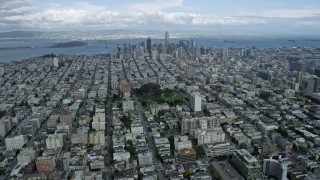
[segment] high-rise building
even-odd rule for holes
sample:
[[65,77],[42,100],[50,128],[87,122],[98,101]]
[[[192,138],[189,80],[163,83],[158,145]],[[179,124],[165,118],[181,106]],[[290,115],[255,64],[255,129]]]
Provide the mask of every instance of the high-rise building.
[[157,57],[158,53],[156,49],[153,49],[152,52],[151,56],[152,54],[152,60],[155,61],[157,60]]
[[198,93],[192,93],[190,99],[190,104],[191,108],[194,112],[198,112],[202,110],[201,107],[201,95]]
[[147,50],[149,54],[151,54],[152,44],[151,45],[151,40],[149,37],[147,40]]
[[191,39],[191,47],[192,49],[195,45],[194,39],[192,37]]
[[54,59],[53,57],[53,66],[55,67],[59,67],[59,60],[56,56]]
[[302,83],[303,73],[304,72],[299,71],[301,72],[298,72],[296,80],[296,83],[300,84],[299,85],[300,87]]
[[2,65],[0,65],[0,76],[4,76],[3,75],[5,71],[4,66]]
[[315,77],[316,78],[312,78],[308,80],[307,93],[307,95],[313,95],[311,94],[319,92],[319,78]]
[[223,51],[223,55],[222,53],[223,57],[221,58],[223,58],[223,62],[226,64],[228,61],[228,48],[224,48]]
[[167,47],[169,43],[169,33],[170,32],[166,31],[165,36],[165,46]]

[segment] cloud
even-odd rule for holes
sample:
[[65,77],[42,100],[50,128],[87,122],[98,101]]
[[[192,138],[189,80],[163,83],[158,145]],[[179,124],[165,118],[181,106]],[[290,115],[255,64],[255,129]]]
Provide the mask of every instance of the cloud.
[[320,15],[320,8],[310,7],[303,7],[305,8],[297,9],[273,9],[265,10],[258,12],[252,12],[242,11],[237,13],[241,16],[253,16],[269,18],[290,18],[295,19],[311,17],[316,17]]
[[32,6],[33,0],[0,0],[0,10],[9,10],[18,8],[26,6]]
[[178,7],[183,5],[184,0],[151,0],[147,2],[137,3],[132,3],[127,6],[127,9],[134,11],[141,11],[145,12],[150,11],[161,11],[166,9]]
[[238,16],[216,16],[197,13],[177,12],[166,11],[171,8],[180,7],[177,9],[182,9],[184,0],[155,0],[127,5],[125,9],[121,10],[111,10],[104,6],[100,6],[90,3],[82,1],[75,3],[68,3],[68,5],[64,5],[56,3],[48,3],[39,8],[34,0],[0,0],[0,30],[60,30],[77,29],[81,30],[102,29],[132,28],[159,29],[166,27],[179,27],[185,29],[199,27],[209,27],[222,26],[231,27],[243,27],[255,25],[262,25],[267,26],[280,25],[282,26],[294,24],[297,26],[314,26],[319,27],[319,18],[317,8],[308,7],[298,10],[291,9],[266,10],[259,13],[247,12],[239,12],[235,14]]

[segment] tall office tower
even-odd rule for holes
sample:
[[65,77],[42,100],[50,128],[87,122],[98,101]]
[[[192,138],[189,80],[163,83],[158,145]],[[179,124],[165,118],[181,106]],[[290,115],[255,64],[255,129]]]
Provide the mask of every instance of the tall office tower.
[[309,79],[308,82],[307,91],[307,95],[313,95],[311,94],[319,92],[319,78],[316,77],[316,78]]
[[147,50],[150,55],[151,53],[151,39],[149,37],[147,40]]
[[223,51],[223,62],[226,64],[228,61],[228,48],[224,48]]
[[300,70],[300,72],[298,72],[296,80],[296,83],[298,83],[300,87],[302,83],[302,80],[303,74]]
[[165,36],[165,46],[167,47],[169,43],[169,33],[170,32],[166,31]]
[[3,76],[5,71],[4,66],[2,65],[0,65],[0,76]]
[[191,108],[194,112],[198,112],[202,110],[201,105],[201,95],[198,93],[192,93],[190,99],[190,104]]
[[192,37],[191,39],[191,47],[192,49],[195,45],[194,39]]

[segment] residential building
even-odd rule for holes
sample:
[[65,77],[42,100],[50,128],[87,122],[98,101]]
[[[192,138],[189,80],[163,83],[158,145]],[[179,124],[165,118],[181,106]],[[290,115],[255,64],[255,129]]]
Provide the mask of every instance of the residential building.
[[280,156],[271,157],[263,160],[263,173],[267,176],[275,177],[278,179],[283,180],[287,180],[287,175],[289,160],[288,158],[282,158],[281,154]]
[[187,118],[182,118],[181,123],[181,133],[189,133],[192,135],[194,135],[194,131],[198,130],[199,129],[211,129],[217,127],[221,127],[219,126],[223,123],[229,123],[230,125],[231,119],[227,118],[223,118],[212,116],[210,117],[205,117]]
[[56,164],[55,159],[55,157],[53,156],[46,156],[44,157],[38,157],[36,161],[36,165],[37,169],[40,174],[45,173],[52,173],[55,169]]
[[129,99],[125,99],[127,100],[123,100],[122,103],[122,107],[124,112],[127,112],[131,110],[134,110],[134,101]]
[[200,130],[196,130],[195,133],[195,138],[197,139],[198,143],[198,145],[207,144],[223,142],[225,141],[225,134],[222,129],[223,128],[213,128],[215,129]]
[[183,149],[178,151],[179,153],[179,159],[181,163],[188,162],[192,162],[196,161],[197,158],[195,150],[192,148],[185,148],[187,149]]
[[91,144],[100,145],[104,147],[105,145],[105,137],[104,133],[105,135],[104,131],[99,131],[95,132],[90,132],[89,137],[89,143]]
[[149,151],[145,151],[147,152],[140,152],[138,155],[138,162],[140,167],[148,166],[153,165],[153,158],[152,158],[153,156],[151,152]]
[[27,138],[25,136],[21,135],[18,136],[10,137],[5,138],[5,141],[7,150],[20,150],[27,142]]
[[203,147],[205,154],[207,158],[211,158],[221,156],[230,155],[237,150],[234,145],[233,145],[229,142],[220,142],[222,143],[208,144],[204,144]]
[[139,135],[144,133],[143,127],[141,123],[139,122],[134,122],[136,123],[132,123],[131,126],[131,133],[134,135]]
[[170,156],[171,152],[170,151],[170,144],[168,138],[154,138],[155,145],[157,149],[159,154],[161,155],[159,156]]
[[230,161],[234,168],[244,177],[249,180],[259,178],[261,177],[261,167],[257,159],[244,149],[239,149],[241,150],[238,150],[232,154],[232,158]]
[[84,132],[82,133],[72,134],[71,137],[71,143],[74,145],[80,144],[83,145],[87,145],[88,143],[88,133]]
[[198,112],[202,111],[201,101],[201,97],[200,93],[194,92],[196,93],[192,93],[190,97],[190,107],[194,112]]
[[62,148],[63,146],[63,135],[61,134],[50,134],[46,140],[46,147],[47,149],[51,149]]
[[192,148],[192,143],[189,139],[188,136],[183,136],[177,135],[179,136],[174,136],[174,144],[175,150],[178,150],[179,152],[179,150]]
[[23,148],[20,152],[17,157],[18,163],[19,164],[26,164],[30,163],[35,159],[36,155],[36,151],[32,148]]
[[106,126],[105,128],[106,121],[105,123],[105,113],[98,113],[93,116],[92,129],[97,130],[95,131],[105,130]]

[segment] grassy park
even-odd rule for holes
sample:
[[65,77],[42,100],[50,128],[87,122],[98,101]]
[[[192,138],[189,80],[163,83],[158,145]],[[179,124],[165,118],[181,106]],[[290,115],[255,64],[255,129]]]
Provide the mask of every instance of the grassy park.
[[143,107],[149,107],[152,102],[163,103],[167,103],[171,106],[181,105],[185,105],[187,103],[186,102],[183,96],[178,93],[178,92],[174,90],[168,89],[161,90],[160,87],[160,85],[152,83],[147,84],[143,85],[138,89],[135,89],[135,92],[140,98],[141,103]]

